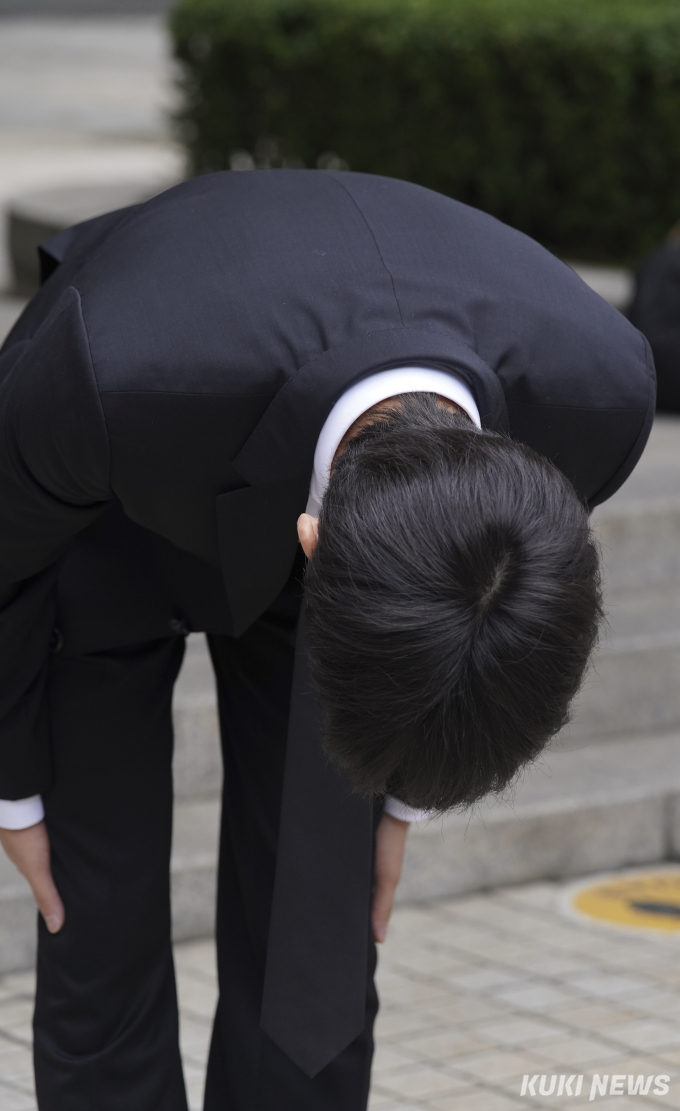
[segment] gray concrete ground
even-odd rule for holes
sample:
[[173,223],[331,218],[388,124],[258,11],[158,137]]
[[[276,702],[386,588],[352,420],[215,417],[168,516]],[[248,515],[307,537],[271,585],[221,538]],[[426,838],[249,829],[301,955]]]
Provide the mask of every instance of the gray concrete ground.
[[[654,1104],[670,1109],[680,1109],[680,998],[679,935],[640,936],[617,929],[577,922],[563,911],[564,887],[544,882],[422,906],[397,908],[388,939],[381,951],[378,980],[381,1002],[370,1108],[377,1111],[519,1111],[528,1102],[555,1109],[617,1108],[621,1111],[648,1111]],[[216,996],[213,943],[201,940],[176,946],[181,1014],[181,1039],[191,1110],[200,1110],[205,1063]],[[30,1058],[33,974],[17,973],[0,978],[0,1106],[3,1111],[35,1111]],[[670,1089],[667,1095],[589,1097],[593,1076],[668,1076]],[[544,1090],[549,1090],[552,1076],[583,1076],[581,1097],[520,1096],[523,1076],[545,1076]]]

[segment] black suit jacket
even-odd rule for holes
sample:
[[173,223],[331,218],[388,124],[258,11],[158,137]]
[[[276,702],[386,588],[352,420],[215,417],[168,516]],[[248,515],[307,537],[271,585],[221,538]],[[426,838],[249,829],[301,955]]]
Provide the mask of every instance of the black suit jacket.
[[[333,403],[351,383],[383,367],[415,363],[453,370],[470,385],[486,427],[505,430],[553,459],[591,506],[611,495],[631,472],[647,440],[654,409],[654,373],[648,347],[641,334],[566,267],[530,239],[484,214],[410,183],[366,175],[307,171],[211,174],[185,183],[146,203],[68,230],[45,246],[44,263],[53,273],[18,322],[0,354],[0,586],[5,602],[0,621],[0,798],[25,797],[49,787],[50,769],[42,686],[57,604],[64,638],[76,649],[90,650],[168,633],[169,622],[238,635],[270,604],[287,579],[296,551],[296,516],[304,511],[317,436]],[[138,574],[141,552],[149,573],[145,584]]]

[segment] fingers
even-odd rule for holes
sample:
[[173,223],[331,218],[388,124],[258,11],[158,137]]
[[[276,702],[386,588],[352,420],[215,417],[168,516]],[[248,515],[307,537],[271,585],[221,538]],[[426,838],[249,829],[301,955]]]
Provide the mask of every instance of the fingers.
[[372,927],[374,940],[378,943],[382,943],[387,935],[387,929],[392,910],[397,883],[383,879],[375,884],[372,913]]
[[45,921],[48,931],[53,934],[60,931],[64,923],[65,913],[63,904],[53,879],[50,867],[35,872],[32,876],[27,876],[32,889],[37,906]]
[[6,853],[31,886],[36,903],[50,933],[57,933],[64,925],[65,913],[63,903],[53,880],[50,863],[50,850],[48,834],[43,821],[24,830],[0,830],[0,841]]
[[385,940],[401,870],[409,824],[384,814],[380,822],[376,835],[375,879],[371,920],[374,940],[379,943]]

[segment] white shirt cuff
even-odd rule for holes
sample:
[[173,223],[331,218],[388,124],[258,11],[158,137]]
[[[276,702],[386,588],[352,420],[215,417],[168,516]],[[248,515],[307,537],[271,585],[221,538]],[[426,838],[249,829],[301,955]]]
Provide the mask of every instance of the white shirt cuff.
[[40,794],[14,801],[0,800],[0,828],[10,830],[20,830],[36,824],[42,820],[45,812]]
[[409,822],[424,822],[428,820],[430,816],[429,811],[415,809],[390,796],[386,796],[383,808],[386,813],[399,820]]

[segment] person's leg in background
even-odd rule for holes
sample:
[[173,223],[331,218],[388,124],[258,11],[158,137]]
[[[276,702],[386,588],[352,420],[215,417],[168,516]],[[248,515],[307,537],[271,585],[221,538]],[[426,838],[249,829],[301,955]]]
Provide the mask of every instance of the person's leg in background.
[[172,690],[184,653],[183,636],[85,656],[53,655],[48,686],[55,771],[54,786],[45,799],[54,877],[65,904],[66,918],[62,931],[52,937],[40,921],[36,1008],[34,1021],[36,1084],[40,1111],[187,1111],[179,1051],[177,1007],[170,937],[169,865],[172,823]]
[[259,1023],[274,875],[293,665],[296,626],[300,605],[299,568],[284,592],[268,612],[238,640],[220,636],[208,637],[217,680],[224,765],[224,782],[218,894],[217,935],[220,994],[210,1053],[204,1111],[363,1111],[367,1103],[373,1045],[372,1028],[378,1003],[373,984],[376,952],[367,927],[369,974],[367,985],[367,1025],[362,1035],[312,1081],[260,1030]]

